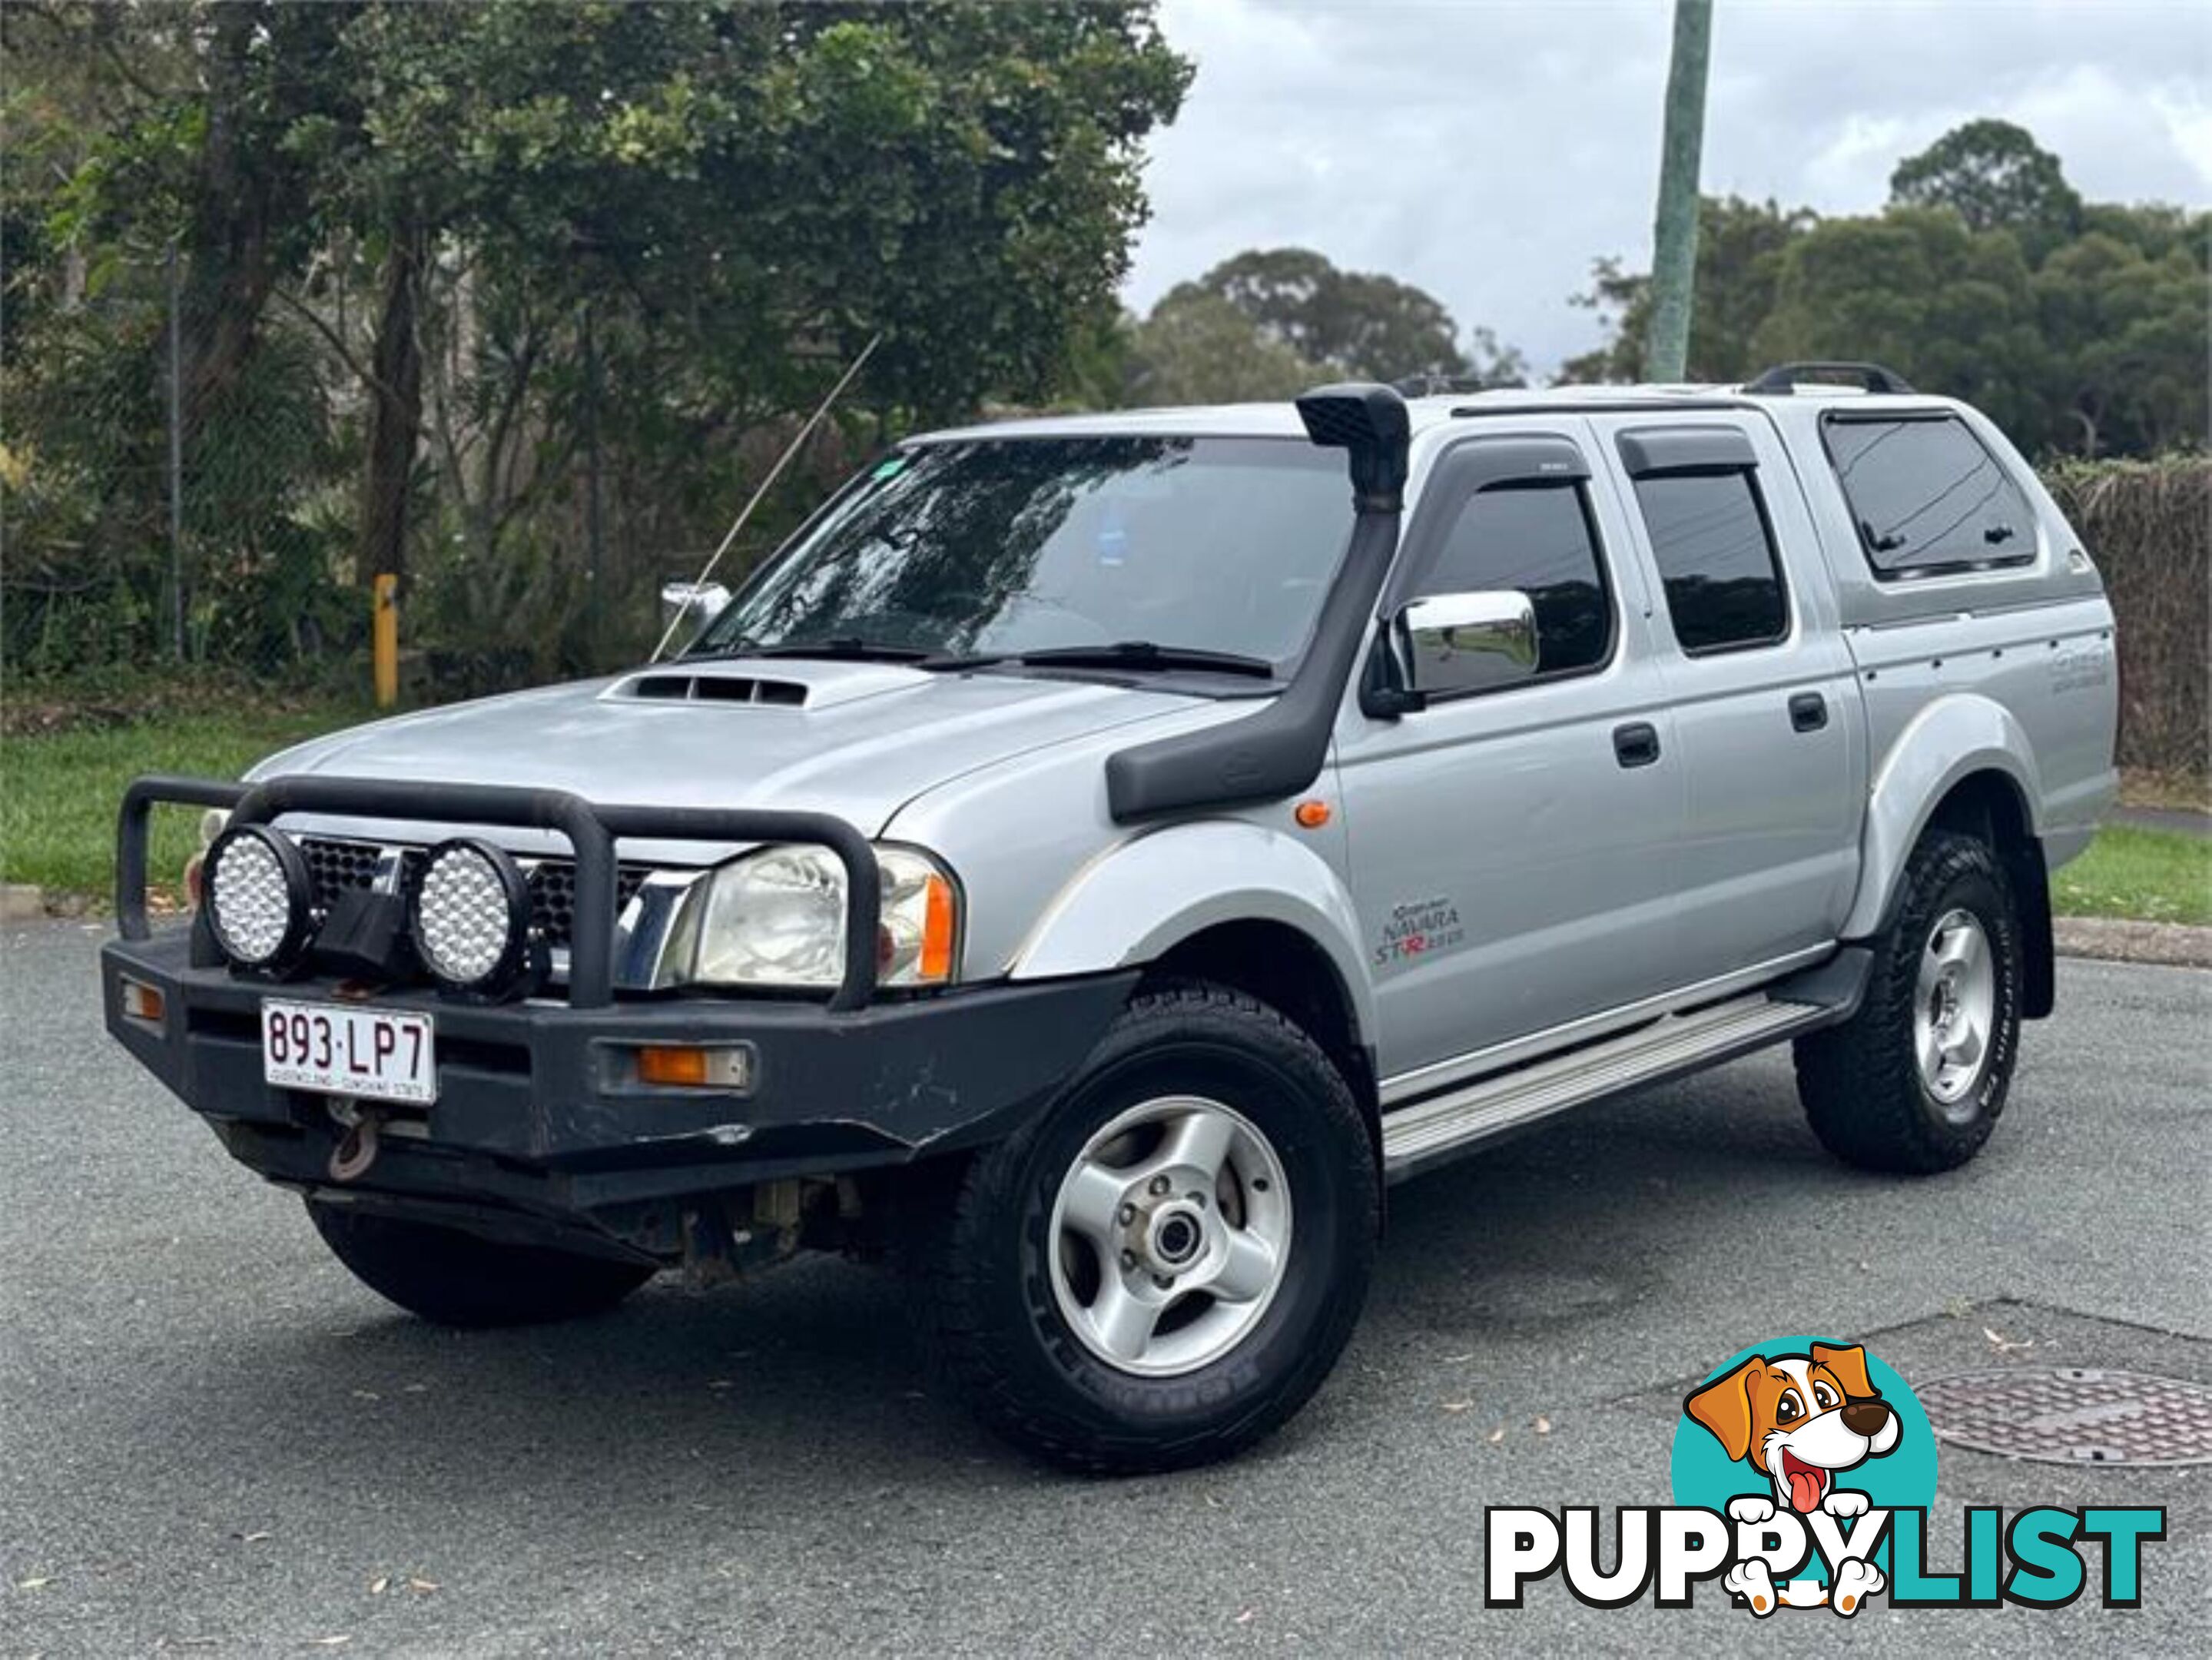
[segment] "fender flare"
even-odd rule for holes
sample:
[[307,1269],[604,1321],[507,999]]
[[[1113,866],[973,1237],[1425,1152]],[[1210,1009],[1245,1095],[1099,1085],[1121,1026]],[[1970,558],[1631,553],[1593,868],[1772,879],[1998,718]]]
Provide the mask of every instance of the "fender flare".
[[1336,970],[1362,1042],[1374,1041],[1374,1000],[1360,948],[1357,912],[1342,882],[1310,842],[1277,830],[1232,819],[1172,824],[1119,842],[1085,866],[1053,900],[1010,963],[1007,977],[1018,981],[1063,977],[1150,963],[1211,926],[1260,921],[1290,927],[1313,941]]
[[1899,733],[1875,771],[1863,833],[1860,886],[1840,934],[1846,939],[1869,939],[1887,927],[1907,860],[1937,806],[1959,782],[1974,774],[1992,770],[2012,781],[2025,806],[2032,834],[2041,836],[2043,794],[2037,763],[2026,731],[2008,710],[1986,696],[1961,693],[1939,698],[1923,709]]

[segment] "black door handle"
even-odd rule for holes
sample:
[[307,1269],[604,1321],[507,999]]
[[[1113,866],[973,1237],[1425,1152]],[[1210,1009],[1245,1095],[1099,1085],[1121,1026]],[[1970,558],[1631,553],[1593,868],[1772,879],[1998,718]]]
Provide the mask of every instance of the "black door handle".
[[1622,725],[1613,730],[1613,739],[1618,762],[1623,768],[1637,768],[1656,763],[1662,752],[1656,728],[1649,723],[1637,722]]
[[1827,721],[1827,710],[1824,697],[1817,692],[1806,692],[1791,696],[1788,706],[1792,728],[1798,733],[1808,733],[1824,728]]

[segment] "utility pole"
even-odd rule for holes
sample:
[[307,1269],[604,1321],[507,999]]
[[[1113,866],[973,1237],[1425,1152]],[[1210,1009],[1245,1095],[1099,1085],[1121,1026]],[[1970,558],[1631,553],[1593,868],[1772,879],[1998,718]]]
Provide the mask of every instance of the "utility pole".
[[1672,56],[1666,94],[1662,157],[1656,216],[1651,312],[1645,346],[1644,377],[1647,381],[1670,382],[1684,380],[1692,318],[1698,226],[1699,176],[1712,0],[1675,0]]
[[182,538],[182,473],[181,297],[177,244],[172,239],[167,250],[167,348],[168,532],[171,569],[170,598],[171,650],[173,659],[181,665],[185,654],[185,605]]

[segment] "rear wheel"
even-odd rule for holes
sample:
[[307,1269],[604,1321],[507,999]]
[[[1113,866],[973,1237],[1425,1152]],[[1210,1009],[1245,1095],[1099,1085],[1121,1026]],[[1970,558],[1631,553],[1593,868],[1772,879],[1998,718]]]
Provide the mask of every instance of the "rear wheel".
[[1223,1458],[1256,1441],[1293,1415],[1328,1373],[1356,1322],[1371,1270],[1380,1201],[1369,1130],[1342,1076],[1309,1037],[1279,1013],[1241,993],[1194,982],[1139,994],[1051,1109],[1011,1139],[975,1157],[916,1226],[911,1260],[934,1353],[988,1425],[1026,1450],[1063,1466],[1097,1473],[1164,1469]]
[[1897,921],[1876,946],[1864,1001],[1853,1020],[1799,1040],[1796,1051],[1800,1094],[1815,1134],[1838,1157],[1863,1168],[1926,1174],[1954,1168],[1972,1159],[1989,1137],[2003,1108],[2018,1049],[2023,954],[2015,909],[2002,864],[1985,843],[1971,836],[1938,830],[1927,836],[1911,856]]
[[439,1324],[477,1328],[550,1323],[597,1313],[613,1306],[653,1276],[653,1268],[547,1248],[501,1243],[458,1230],[308,1201],[307,1211],[325,1244],[361,1282],[401,1308]]

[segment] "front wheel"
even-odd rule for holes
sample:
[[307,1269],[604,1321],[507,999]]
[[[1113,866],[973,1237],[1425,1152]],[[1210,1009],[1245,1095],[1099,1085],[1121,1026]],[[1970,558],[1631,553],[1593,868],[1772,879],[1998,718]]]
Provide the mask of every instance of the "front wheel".
[[477,1328],[543,1323],[598,1313],[613,1306],[653,1276],[652,1267],[547,1248],[501,1243],[461,1231],[309,1201],[306,1208],[332,1254],[363,1284],[407,1311],[440,1324]]
[[1372,1266],[1379,1210],[1378,1179],[1370,1134],[1343,1077],[1309,1036],[1273,1010],[1238,992],[1192,982],[1140,993],[1049,1110],[1009,1140],[977,1155],[918,1224],[913,1259],[930,1347],[987,1423],[1017,1445],[1059,1465],[1096,1474],[1173,1468],[1226,1457],[1272,1432],[1304,1405],[1330,1370],[1356,1323]]
[[1902,902],[1892,928],[1876,944],[1863,1003],[1851,1021],[1799,1040],[1796,1052],[1800,1096],[1817,1137],[1837,1156],[1863,1169],[1928,1174],[1961,1165],[1980,1151],[2003,1109],[2019,1044],[2022,953],[2014,905],[2003,866],[1985,842],[1958,833],[1933,832],[1915,849],[1905,873]]

